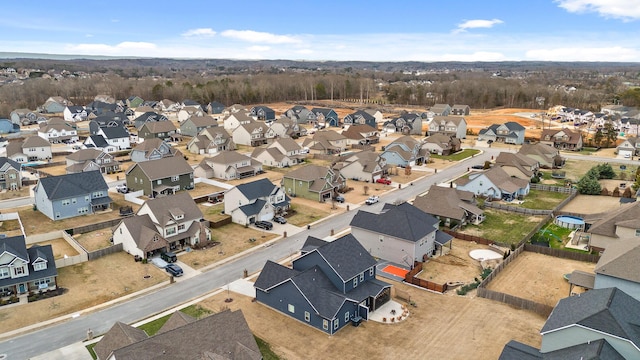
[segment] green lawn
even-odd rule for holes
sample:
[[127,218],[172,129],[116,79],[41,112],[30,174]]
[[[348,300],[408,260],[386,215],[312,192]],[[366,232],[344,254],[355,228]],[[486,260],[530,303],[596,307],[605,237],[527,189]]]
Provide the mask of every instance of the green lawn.
[[485,209],[484,213],[486,217],[485,221],[478,225],[469,225],[461,232],[467,233],[505,244],[518,244],[528,233],[534,229],[543,218],[542,216],[531,216],[490,209]]
[[260,338],[254,335],[254,337],[256,341],[264,360],[278,360],[280,359],[271,349],[269,344]]
[[473,149],[466,149],[456,153],[445,156],[443,156],[435,154],[431,154],[430,157],[434,159],[440,159],[454,161],[459,161],[467,158],[477,154],[481,151]]
[[569,196],[569,194],[555,192],[536,190],[530,190],[529,194],[525,198],[523,203],[521,206],[528,209],[547,210],[552,210],[559,204]]

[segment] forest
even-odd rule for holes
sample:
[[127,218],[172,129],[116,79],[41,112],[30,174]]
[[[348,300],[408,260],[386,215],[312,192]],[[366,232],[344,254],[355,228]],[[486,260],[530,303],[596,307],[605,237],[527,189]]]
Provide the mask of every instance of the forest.
[[594,111],[607,104],[640,105],[640,88],[636,87],[640,71],[640,63],[555,63],[533,62],[475,63],[373,63],[362,62],[319,63],[287,61],[182,60],[164,59],[129,60],[68,60],[2,59],[0,69],[12,68],[17,70],[17,79],[5,79],[0,89],[0,117],[7,117],[12,110],[19,108],[35,109],[51,96],[61,96],[81,105],[89,103],[99,94],[106,94],[122,100],[135,94],[146,100],[161,100],[166,98],[175,101],[190,99],[203,103],[217,101],[227,105],[238,103],[246,105],[287,101],[341,100],[347,99],[365,104],[429,107],[436,103],[466,104],[475,109],[488,109],[506,107],[547,109],[552,106],[561,105]]

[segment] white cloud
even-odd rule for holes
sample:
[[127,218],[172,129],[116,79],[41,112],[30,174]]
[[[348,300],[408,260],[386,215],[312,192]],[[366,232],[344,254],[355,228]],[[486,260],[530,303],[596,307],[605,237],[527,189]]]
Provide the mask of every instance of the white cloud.
[[252,46],[247,48],[247,50],[254,52],[265,52],[270,50],[272,48],[268,46],[263,46],[255,45],[257,46]]
[[184,37],[211,37],[215,36],[216,32],[213,29],[209,28],[199,28],[195,29],[192,29],[188,30],[181,35]]
[[555,0],[558,6],[572,13],[588,13],[592,12],[597,13],[601,16],[607,18],[611,18],[622,19],[626,21],[636,20],[640,19],[640,0]]
[[221,33],[222,36],[236,39],[249,42],[261,43],[280,44],[297,43],[301,42],[300,40],[295,38],[291,36],[283,35],[278,35],[270,33],[253,31],[251,30],[226,30]]
[[568,47],[546,48],[530,50],[525,53],[526,58],[530,60],[553,61],[634,61],[640,60],[640,50],[618,46],[612,47]]
[[474,20],[468,20],[458,25],[457,29],[453,31],[457,33],[459,32],[463,32],[468,29],[481,28],[491,28],[495,25],[504,23],[503,21],[498,19],[487,20],[478,19]]

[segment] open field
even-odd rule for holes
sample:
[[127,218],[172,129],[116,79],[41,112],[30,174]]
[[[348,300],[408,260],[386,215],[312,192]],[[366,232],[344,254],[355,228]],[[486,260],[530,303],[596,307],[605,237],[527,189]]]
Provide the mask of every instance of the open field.
[[[593,272],[596,264],[559,258],[525,251],[523,252],[502,271],[494,280],[490,282],[487,288],[493,290],[528,299],[554,307],[560,299],[569,296],[569,283],[563,278],[564,274],[570,273],[574,270],[581,270],[587,272]],[[582,292],[580,288],[574,287],[574,292]]]
[[105,302],[143,289],[168,280],[168,275],[162,270],[151,264],[144,264],[134,261],[131,255],[121,252],[103,257],[93,261],[58,269],[58,286],[69,290],[63,295],[23,305],[6,308],[0,308],[0,321],[3,325],[3,331],[10,331],[67,314],[71,314]]
[[[440,284],[443,284],[452,281],[457,281],[469,283],[474,281],[474,277],[478,277],[482,269],[479,261],[472,259],[469,255],[470,251],[476,249],[486,249],[489,247],[472,242],[457,239],[453,239],[452,247],[450,251],[446,249],[447,253],[441,256],[436,257],[423,264],[423,271],[418,274],[419,278]],[[455,291],[448,292],[455,295]]]
[[216,312],[226,308],[241,309],[253,333],[268,343],[273,351],[284,359],[314,359],[327,358],[350,359],[460,359],[464,358],[485,359],[497,359],[503,347],[509,340],[514,339],[539,348],[541,340],[539,331],[546,319],[527,311],[513,309],[507,305],[485,299],[454,296],[443,296],[399,283],[394,283],[394,287],[408,292],[417,304],[417,308],[409,307],[410,316],[399,324],[385,324],[368,321],[358,327],[346,326],[333,336],[329,336],[317,330],[239,294],[231,293],[232,302],[226,304],[227,293],[223,292],[201,302],[201,306]]

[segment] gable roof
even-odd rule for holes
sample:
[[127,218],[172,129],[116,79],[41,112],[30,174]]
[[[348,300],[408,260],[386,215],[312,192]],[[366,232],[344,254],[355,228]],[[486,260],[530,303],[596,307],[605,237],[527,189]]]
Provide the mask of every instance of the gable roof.
[[495,165],[500,166],[511,166],[515,167],[519,170],[524,174],[529,177],[533,176],[533,172],[530,168],[535,166],[538,162],[535,160],[522,154],[518,153],[500,152],[495,161]]
[[157,334],[165,333],[166,332],[188,324],[197,320],[193,317],[181,311],[175,311],[158,331]]
[[[332,267],[341,278],[346,281],[361,273],[361,272],[374,266],[377,262],[352,234],[347,234],[331,242],[329,242],[311,251],[319,253]],[[302,254],[301,258],[307,256]]]
[[416,242],[428,235],[436,231],[439,220],[414,206],[407,203],[403,203],[399,205],[385,204],[381,213],[377,214],[359,210],[353,218],[349,225],[373,232],[395,237],[409,241]]
[[75,196],[82,196],[97,191],[107,191],[108,187],[100,171],[89,171],[87,172],[75,173],[56,176],[51,176],[40,178],[39,183],[45,191],[49,200],[53,201],[55,200],[69,198]]
[[284,175],[285,178],[289,178],[306,181],[311,181],[325,178],[330,169],[319,165],[310,164],[299,168],[289,172]]
[[342,135],[350,139],[354,139],[358,140],[364,138],[361,133],[372,133],[378,130],[367,124],[356,124],[355,125],[351,125],[348,129],[343,131]]
[[109,139],[128,138],[129,134],[127,130],[122,126],[113,126],[111,127],[102,127],[101,130],[106,138]]
[[595,269],[595,273],[614,277],[638,283],[640,283],[640,272],[630,269],[635,269],[640,261],[640,238],[630,238],[617,241],[607,247],[597,263]]
[[143,205],[148,207],[154,215],[162,227],[174,220],[174,215],[179,214],[183,215],[183,219],[180,221],[193,220],[198,220],[203,218],[202,212],[191,197],[188,192],[183,191],[174,194],[147,200]]
[[435,186],[431,186],[427,194],[415,197],[413,205],[419,209],[429,214],[454,219],[462,219],[465,215],[465,210],[475,214],[484,214],[482,210],[470,202],[474,196],[473,192],[452,188]]
[[43,147],[51,147],[51,144],[46,140],[41,137],[37,136],[30,136],[25,139],[22,144],[22,148]]
[[93,148],[90,148],[86,149],[81,149],[65,157],[67,159],[75,161],[82,162],[96,159],[99,155],[103,153],[103,151]]
[[142,125],[142,127],[146,127],[149,132],[154,134],[158,133],[175,131],[176,129],[175,125],[170,121],[148,121]]
[[616,234],[616,226],[625,224],[623,223],[629,220],[636,221],[640,218],[640,202],[635,202],[633,203],[623,204],[617,209],[604,213],[592,215],[587,215],[584,222],[592,224],[587,232],[589,233],[613,237],[618,237]]
[[21,168],[21,164],[13,160],[6,157],[0,157],[0,169],[6,165],[4,164],[7,164],[11,166],[13,168],[17,170],[20,170]]
[[148,338],[147,334],[142,330],[123,323],[118,321],[107,331],[107,332],[99,342],[95,345],[94,350],[99,359],[107,359],[109,355],[112,351]]
[[301,147],[296,141],[291,138],[278,138],[272,143],[267,146],[268,148],[272,148],[279,144],[284,150],[288,152],[291,151],[299,150],[302,148]]
[[264,266],[254,284],[254,287],[261,290],[266,291],[274,286],[279,284],[291,278],[299,273],[299,271],[293,269],[269,260],[268,259]]
[[19,235],[17,236],[8,237],[4,238],[0,238],[0,255],[6,251],[18,257],[23,260],[28,261],[29,259],[29,255],[27,250],[24,236]]
[[236,151],[221,151],[211,157],[205,157],[202,162],[209,163],[227,165],[245,161],[251,161],[251,158],[248,156],[240,153]]
[[102,135],[89,135],[89,137],[95,146],[101,148],[108,147],[109,145],[106,140]]
[[137,215],[125,218],[120,222],[118,226],[122,225],[126,227],[135,243],[137,248],[145,252],[151,252],[151,251],[164,248],[170,245],[168,241],[158,233],[157,229],[151,218],[147,213],[143,215]]
[[156,180],[178,175],[193,173],[193,169],[185,159],[181,156],[172,156],[168,157],[163,157],[163,158],[136,163],[127,170],[126,174],[129,174],[134,168],[139,167],[143,173],[147,176],[149,180]]
[[631,341],[636,346],[640,345],[640,332],[638,328],[640,324],[640,302],[617,288],[606,288],[604,289],[594,289],[584,293],[566,298],[560,300],[550,315],[541,331],[542,335],[574,325],[579,325],[583,327]]
[[237,185],[236,187],[247,199],[251,200],[266,197],[274,193],[278,190],[278,187],[272,183],[269,179],[264,178],[250,182]]

